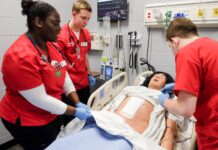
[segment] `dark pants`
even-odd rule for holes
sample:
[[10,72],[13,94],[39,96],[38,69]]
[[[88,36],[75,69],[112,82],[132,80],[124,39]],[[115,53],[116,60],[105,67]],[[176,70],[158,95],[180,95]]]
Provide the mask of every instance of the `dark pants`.
[[[88,86],[84,88],[76,91],[80,101],[85,104],[87,104],[88,98],[89,100],[90,92],[90,87]],[[62,121],[64,126],[66,126],[71,120],[75,118],[74,116],[68,115],[62,115]],[[67,104],[72,106],[75,107],[75,105],[73,101],[71,100],[66,96],[64,95],[66,94],[62,94],[62,101]]]
[[3,123],[6,128],[20,145],[26,150],[42,150],[44,149],[55,140],[57,136],[60,131],[61,122],[59,117],[58,116],[55,120],[46,125],[40,126],[21,126],[20,119],[18,118],[15,124],[13,124],[9,122],[2,118],[1,119]]
[[88,100],[90,96],[90,87],[88,86],[84,88],[76,91],[78,95],[81,102],[85,104],[87,104]]

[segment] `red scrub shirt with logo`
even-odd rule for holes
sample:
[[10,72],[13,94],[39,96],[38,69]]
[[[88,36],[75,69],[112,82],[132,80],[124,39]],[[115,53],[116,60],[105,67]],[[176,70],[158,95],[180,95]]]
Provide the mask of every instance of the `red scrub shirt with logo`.
[[77,91],[78,90],[83,89],[89,85],[88,76],[87,66],[86,61],[86,56],[91,47],[91,39],[89,31],[86,29],[82,29],[80,30],[79,39],[78,39],[73,31],[69,28],[68,24],[65,24],[62,28],[62,29],[58,37],[58,41],[57,42],[59,46],[63,52],[66,58],[69,62],[72,65],[68,65],[68,72],[71,79]]
[[22,126],[38,126],[45,125],[54,120],[57,115],[51,113],[39,108],[35,106],[30,103],[20,95],[18,91],[28,90],[44,84],[47,94],[59,100],[61,99],[61,95],[64,91],[63,88],[66,72],[66,62],[64,61],[62,56],[50,42],[47,43],[48,55],[42,50],[38,46],[38,50],[44,55],[51,60],[51,63],[43,61],[40,57],[40,54],[24,33],[15,42],[7,51],[4,56],[2,67],[3,78],[6,88],[6,92],[3,98],[0,103],[0,117],[14,124],[19,116]]
[[175,86],[174,90],[177,95],[179,91],[186,91],[198,97],[197,101],[196,110],[194,114],[197,120],[196,125],[197,138],[198,144],[198,148],[201,150],[210,150],[218,148],[218,67],[217,69],[218,63],[218,42],[207,38],[200,38],[182,48],[176,55],[176,77]]

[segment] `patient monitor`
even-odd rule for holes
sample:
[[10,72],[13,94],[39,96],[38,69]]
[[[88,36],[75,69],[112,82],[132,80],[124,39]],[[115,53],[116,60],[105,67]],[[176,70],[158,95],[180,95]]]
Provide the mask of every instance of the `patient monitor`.
[[118,67],[119,66],[113,65],[108,65],[102,64],[101,67],[101,79],[105,80],[109,80],[113,77],[120,73],[120,71]]
[[108,65],[106,65],[105,68],[105,80],[108,80],[112,78],[114,71],[114,66]]

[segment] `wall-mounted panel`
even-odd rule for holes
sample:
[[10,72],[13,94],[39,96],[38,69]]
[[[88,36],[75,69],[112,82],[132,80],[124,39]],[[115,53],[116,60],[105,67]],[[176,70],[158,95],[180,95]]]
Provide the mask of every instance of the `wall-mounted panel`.
[[169,22],[175,18],[184,17],[186,17],[192,20],[197,26],[202,27],[217,27],[218,25],[218,1],[216,0],[194,0],[190,1],[181,1],[173,2],[159,3],[149,4],[145,6],[144,19],[145,26],[152,27],[165,27],[171,23]]

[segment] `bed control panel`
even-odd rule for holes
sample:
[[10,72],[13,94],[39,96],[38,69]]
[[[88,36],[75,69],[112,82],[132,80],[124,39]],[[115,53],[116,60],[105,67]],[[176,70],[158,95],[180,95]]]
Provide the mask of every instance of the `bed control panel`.
[[93,92],[88,101],[88,107],[89,105],[92,110],[100,110],[113,100],[113,98],[119,94],[122,89],[127,86],[128,82],[127,75],[125,72],[123,72],[114,77],[110,80],[105,83],[94,92]]
[[118,79],[114,80],[112,84],[112,88],[116,88],[120,83],[121,85],[123,81],[124,83],[124,76],[119,77]]

